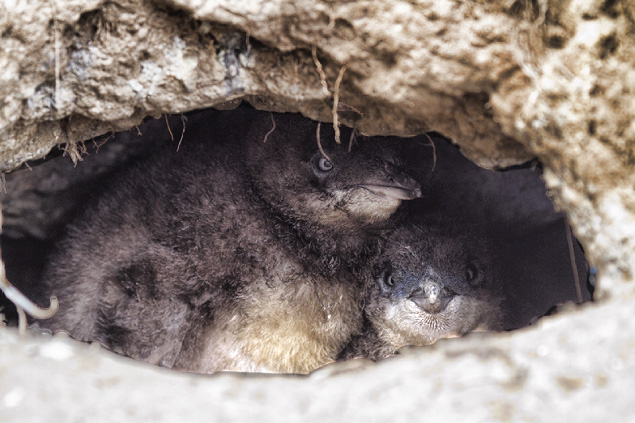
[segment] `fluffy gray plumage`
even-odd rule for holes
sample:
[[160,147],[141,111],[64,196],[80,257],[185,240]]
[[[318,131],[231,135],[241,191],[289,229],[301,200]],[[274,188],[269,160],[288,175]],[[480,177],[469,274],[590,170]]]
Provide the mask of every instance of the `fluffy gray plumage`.
[[398,349],[404,346],[418,346],[431,344],[441,338],[460,336],[474,330],[497,330],[501,328],[501,296],[492,269],[487,248],[481,237],[464,226],[448,220],[437,220],[420,225],[407,225],[396,230],[389,236],[385,248],[374,269],[374,283],[369,290],[368,302],[365,308],[366,323],[364,333],[356,337],[340,354],[339,359],[362,357],[376,360],[394,355]]
[[54,331],[66,331],[79,340],[97,341],[116,352],[152,363],[202,373],[227,370],[306,373],[334,359],[353,334],[361,331],[364,282],[371,262],[379,252],[381,240],[401,202],[421,195],[418,184],[401,169],[400,143],[392,139],[360,139],[351,154],[334,142],[331,125],[322,125],[321,142],[331,160],[325,160],[316,146],[316,123],[296,115],[259,112],[249,109],[219,113],[213,121],[188,126],[180,153],[165,150],[121,175],[71,229],[49,264],[45,279],[49,291],[59,296],[60,310],[54,318],[39,324]]

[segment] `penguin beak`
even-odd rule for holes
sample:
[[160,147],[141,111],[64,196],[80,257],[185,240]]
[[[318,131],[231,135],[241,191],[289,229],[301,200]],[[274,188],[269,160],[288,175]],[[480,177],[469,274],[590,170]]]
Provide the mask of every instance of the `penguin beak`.
[[444,310],[449,302],[456,294],[437,283],[432,281],[428,281],[422,286],[410,294],[409,299],[419,306],[422,309],[428,313],[435,314]]
[[378,196],[382,196],[389,197],[394,199],[403,200],[409,200],[421,197],[421,192],[420,188],[412,189],[408,189],[396,186],[378,185],[362,184],[361,187],[366,189]]
[[422,195],[420,184],[411,177],[390,163],[385,163],[383,170],[379,176],[370,178],[365,181],[359,186],[368,190],[378,196],[384,196],[395,199],[402,200],[409,200],[421,197]]

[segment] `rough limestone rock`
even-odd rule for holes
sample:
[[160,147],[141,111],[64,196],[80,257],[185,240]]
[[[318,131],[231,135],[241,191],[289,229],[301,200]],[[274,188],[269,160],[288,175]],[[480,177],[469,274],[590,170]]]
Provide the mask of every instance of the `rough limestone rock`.
[[[286,422],[369,421],[383,423],[403,421],[528,422],[575,422],[632,421],[635,414],[630,388],[635,382],[633,343],[625,328],[631,328],[633,295],[627,298],[589,306],[560,318],[545,317],[538,327],[498,336],[476,333],[461,339],[443,340],[432,346],[415,350],[377,364],[356,360],[327,366],[306,377],[247,375],[224,373],[211,376],[195,376],[159,368],[125,359],[92,345],[78,344],[58,334],[52,338],[28,336],[21,339],[12,331],[0,330],[0,416],[3,422],[76,421],[120,422],[124,421],[187,422],[232,421]],[[623,339],[629,336],[630,347]]]
[[[32,352],[48,348],[44,340],[17,339],[12,332],[1,331],[0,416],[13,420],[47,409],[69,419],[87,415],[88,394],[102,395],[99,386],[136,386],[122,403],[113,397],[102,402],[104,409],[149,416],[182,416],[184,398],[195,404],[224,404],[204,409],[220,418],[252,415],[278,421],[306,416],[314,421],[345,409],[345,416],[381,420],[446,415],[475,421],[562,420],[583,409],[576,421],[594,421],[635,416],[627,389],[635,380],[635,322],[631,319],[635,292],[635,3],[626,0],[510,1],[424,0],[418,1],[232,0],[4,0],[0,6],[0,168],[7,172],[30,160],[41,158],[58,145],[79,160],[78,142],[109,132],[131,128],[145,117],[215,106],[226,107],[242,97],[261,109],[300,112],[315,119],[332,120],[336,108],[340,121],[365,133],[406,135],[433,129],[461,144],[464,154],[484,167],[504,167],[536,157],[544,164],[545,179],[555,203],[565,211],[592,264],[599,269],[598,304],[552,318],[537,327],[505,335],[455,340],[362,370],[329,375],[326,369],[308,378],[244,378],[234,375],[194,379],[145,368],[132,370],[70,346],[76,360],[60,363]],[[160,380],[165,389],[154,394],[156,408],[141,408],[144,389],[160,389]],[[68,406],[56,408],[61,393]],[[75,377],[82,384],[62,385]],[[36,408],[43,398],[50,405]]]

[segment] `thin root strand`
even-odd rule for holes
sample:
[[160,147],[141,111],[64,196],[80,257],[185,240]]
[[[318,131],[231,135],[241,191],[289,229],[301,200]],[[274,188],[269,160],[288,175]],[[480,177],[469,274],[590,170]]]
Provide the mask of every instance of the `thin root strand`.
[[330,161],[332,161],[328,155],[325,152],[322,147],[320,139],[321,122],[318,122],[316,131],[316,135],[317,145],[320,152],[323,156],[325,158]]
[[433,154],[433,165],[431,171],[433,173],[436,167],[437,159],[436,150],[436,146],[434,142],[431,137],[427,134],[424,134],[427,138],[430,143],[431,148],[432,146]]
[[321,64],[317,56],[317,48],[315,44],[312,47],[312,55],[314,63],[317,69],[319,75],[323,93],[327,96],[331,96],[329,91],[325,73]]
[[178,152],[180,148],[181,144],[183,140],[186,129],[186,127],[187,117],[183,114],[180,115],[180,116],[182,124],[182,131],[181,136],[178,143],[176,151]]
[[338,110],[340,91],[340,86],[343,79],[344,74],[346,70],[346,64],[340,70],[334,86],[334,96],[332,112],[333,126],[335,133],[335,140],[338,144],[341,143],[340,138],[339,119]]
[[174,136],[173,134],[169,123],[167,114],[164,115],[167,128],[171,137],[171,138],[172,143],[174,140]]
[[357,130],[354,128],[353,128],[349,139],[348,152],[350,153],[352,150],[353,142],[354,142],[356,138]]
[[273,133],[276,128],[276,123],[273,115],[270,111],[270,115],[272,122],[272,127],[265,135],[263,141],[263,143],[266,143],[268,139],[269,136]]

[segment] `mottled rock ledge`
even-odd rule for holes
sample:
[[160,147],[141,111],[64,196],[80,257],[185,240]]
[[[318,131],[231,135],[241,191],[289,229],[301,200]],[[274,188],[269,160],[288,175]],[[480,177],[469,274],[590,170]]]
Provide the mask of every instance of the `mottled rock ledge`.
[[610,420],[626,421],[635,416],[635,409],[629,389],[635,382],[635,335],[632,327],[632,297],[569,312],[564,318],[544,318],[539,326],[503,335],[473,334],[459,340],[444,340],[430,347],[416,349],[378,364],[357,360],[326,366],[307,377],[291,376],[224,374],[197,376],[166,370],[119,357],[94,345],[79,344],[59,334],[52,338],[32,334],[19,340],[16,331],[0,330],[0,416],[4,422],[33,421],[81,421],[85,419],[102,422],[141,421],[167,422],[240,421],[284,422],[363,421],[383,422],[440,420],[480,422],[559,421],[594,422]]

